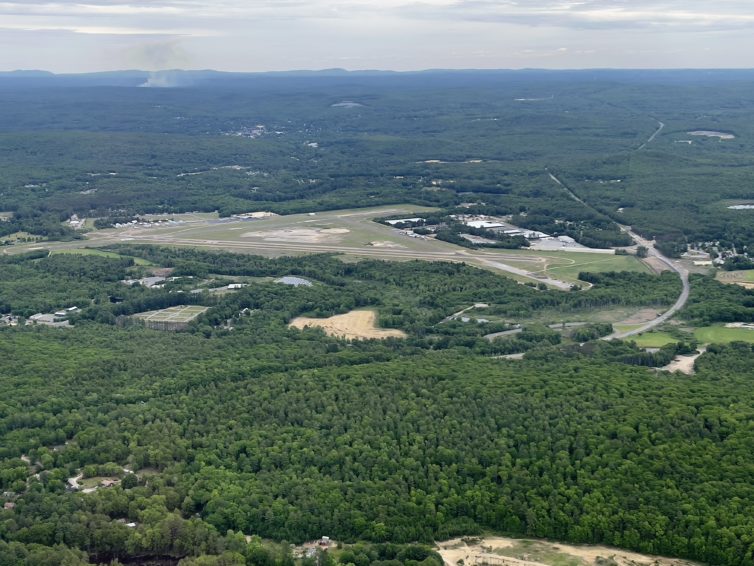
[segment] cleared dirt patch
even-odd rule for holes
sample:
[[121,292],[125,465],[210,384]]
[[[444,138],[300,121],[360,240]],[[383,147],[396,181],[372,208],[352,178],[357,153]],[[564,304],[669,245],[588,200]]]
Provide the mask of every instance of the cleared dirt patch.
[[715,278],[722,283],[727,284],[733,284],[741,286],[748,289],[754,288],[754,270],[746,270],[742,271],[718,271]]
[[690,566],[696,563],[684,560],[645,555],[603,546],[577,546],[530,539],[515,539],[504,537],[487,537],[456,539],[438,543],[438,550],[447,566],[470,566],[479,565],[502,566],[596,566],[606,562],[621,566]]
[[646,309],[642,309],[631,316],[617,323],[620,325],[640,325],[654,320],[661,312],[655,309],[647,308]]
[[301,329],[308,327],[318,327],[323,329],[327,335],[351,339],[372,339],[405,338],[406,334],[402,331],[394,329],[381,329],[376,326],[377,319],[376,312],[369,310],[355,310],[348,313],[323,319],[304,317],[298,317],[290,322],[289,327]]
[[687,375],[692,375],[695,373],[694,366],[696,359],[706,352],[706,346],[700,349],[696,354],[680,356],[677,356],[670,364],[660,369],[672,372],[678,371]]
[[716,131],[706,130],[687,131],[688,135],[702,137],[718,138],[720,140],[731,140],[737,138],[734,134],[727,132]]

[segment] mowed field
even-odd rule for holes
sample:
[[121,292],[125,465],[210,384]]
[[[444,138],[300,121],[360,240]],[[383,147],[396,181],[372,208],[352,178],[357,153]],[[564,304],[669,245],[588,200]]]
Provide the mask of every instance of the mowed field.
[[726,343],[738,341],[754,343],[754,329],[746,328],[733,328],[720,325],[710,326],[698,328],[693,332],[698,341],[702,343]]
[[523,250],[506,250],[498,252],[506,257],[505,261],[510,264],[530,271],[566,281],[578,282],[579,272],[633,271],[637,272],[654,273],[650,267],[634,256],[601,254],[580,251],[554,252]]
[[668,344],[678,342],[678,340],[668,333],[660,331],[650,332],[636,336],[632,336],[629,340],[634,341],[639,347],[648,348],[659,348]]
[[253,220],[228,219],[176,215],[177,224],[157,227],[130,227],[89,233],[88,245],[105,245],[121,242],[137,242],[210,248],[256,254],[271,257],[312,253],[340,253],[353,258],[372,258],[398,261],[402,260],[451,261],[462,262],[503,273],[520,281],[542,282],[551,287],[567,290],[571,284],[578,283],[578,274],[582,271],[633,271],[652,272],[647,266],[635,257],[572,251],[500,250],[472,250],[429,238],[411,238],[399,230],[371,221],[377,217],[396,216],[413,217],[436,209],[412,205],[391,206],[279,216]]
[[[693,330],[694,337],[701,344],[711,344],[715,343],[722,344],[738,341],[750,343],[754,343],[754,329],[742,327],[727,327],[724,325],[714,325],[710,326],[700,327]],[[658,348],[670,343],[678,342],[679,341],[670,334],[662,331],[656,331],[629,338],[634,341],[641,347],[654,348]]]
[[327,335],[350,339],[372,339],[405,338],[406,334],[402,331],[394,329],[381,329],[377,327],[377,314],[371,310],[355,310],[347,313],[322,319],[305,317],[299,317],[292,320],[289,325],[291,328],[303,329],[307,327],[320,327]]
[[126,256],[112,252],[89,248],[73,248],[69,249],[52,250],[49,255],[86,255],[113,258],[123,258],[128,257],[134,260],[134,264],[145,266],[152,265],[152,263],[142,258]]

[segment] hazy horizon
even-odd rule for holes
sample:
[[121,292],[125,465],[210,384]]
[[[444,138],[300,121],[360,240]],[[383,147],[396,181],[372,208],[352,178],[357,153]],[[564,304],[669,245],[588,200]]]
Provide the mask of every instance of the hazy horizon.
[[43,69],[58,73],[98,72],[137,68],[147,70],[186,68],[239,72],[284,71],[294,69],[323,69],[419,71],[427,69],[619,69],[748,68],[754,66],[754,14],[749,3],[741,0],[711,3],[698,0],[637,0],[630,3],[618,0],[385,0],[378,2],[371,0],[221,0],[209,6],[190,0],[92,0],[82,3],[65,0],[12,0],[0,3],[0,70]]

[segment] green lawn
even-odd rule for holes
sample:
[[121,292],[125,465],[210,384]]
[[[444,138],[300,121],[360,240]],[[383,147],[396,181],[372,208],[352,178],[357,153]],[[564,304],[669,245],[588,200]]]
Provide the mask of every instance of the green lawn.
[[678,339],[665,332],[658,331],[654,332],[648,332],[628,339],[636,342],[638,346],[646,348],[659,348],[667,344],[678,342]]
[[567,252],[563,252],[566,258],[574,261],[566,265],[558,265],[548,266],[547,273],[552,276],[564,279],[576,280],[580,272],[591,272],[596,273],[614,271],[628,271],[652,273],[652,271],[649,267],[634,256],[614,255],[605,255],[585,253]]
[[[132,257],[130,256],[123,256],[114,252],[103,251],[101,250],[89,248],[74,248],[70,249],[63,249],[51,251],[49,255],[65,255],[70,254],[99,256],[113,258]],[[135,264],[146,266],[153,264],[147,260],[141,258],[133,257]]]
[[695,337],[702,343],[727,343],[735,341],[740,341],[754,343],[754,330],[743,328],[727,328],[723,326],[709,326],[696,329],[694,333]]

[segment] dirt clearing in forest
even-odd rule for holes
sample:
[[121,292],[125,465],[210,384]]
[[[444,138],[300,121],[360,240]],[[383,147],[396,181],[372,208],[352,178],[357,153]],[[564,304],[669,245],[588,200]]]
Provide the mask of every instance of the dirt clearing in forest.
[[470,566],[486,564],[492,566],[597,566],[601,564],[612,564],[617,566],[691,566],[697,563],[684,560],[645,555],[603,546],[576,546],[539,540],[498,537],[472,538],[472,537],[441,542],[437,544],[439,552],[447,566]]
[[645,323],[655,319],[662,313],[656,309],[646,308],[642,309],[631,316],[625,319],[618,322],[617,324],[624,325],[637,325]]
[[377,319],[376,312],[369,310],[355,310],[348,313],[334,316],[323,319],[303,317],[298,317],[290,322],[289,327],[301,329],[308,327],[318,327],[323,329],[327,335],[351,339],[368,339],[405,338],[406,334],[402,331],[394,329],[381,329],[376,326]]

